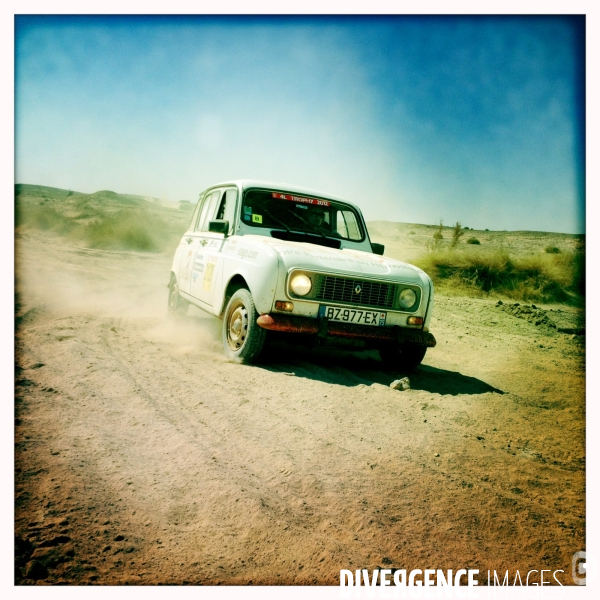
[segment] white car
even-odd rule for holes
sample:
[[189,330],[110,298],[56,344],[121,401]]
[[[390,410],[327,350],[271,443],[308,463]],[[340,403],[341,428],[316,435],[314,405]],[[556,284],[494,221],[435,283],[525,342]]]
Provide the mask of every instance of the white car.
[[251,362],[259,356],[269,331],[295,335],[298,342],[327,343],[352,339],[361,348],[377,348],[385,364],[411,369],[420,364],[428,348],[437,344],[429,329],[433,306],[434,292],[431,278],[417,267],[383,256],[384,246],[371,242],[361,211],[355,205],[332,196],[286,184],[241,180],[214,185],[201,193],[188,229],[176,250],[170,275],[168,309],[170,314],[184,314],[190,303],[223,320],[222,337],[225,354],[234,362]]

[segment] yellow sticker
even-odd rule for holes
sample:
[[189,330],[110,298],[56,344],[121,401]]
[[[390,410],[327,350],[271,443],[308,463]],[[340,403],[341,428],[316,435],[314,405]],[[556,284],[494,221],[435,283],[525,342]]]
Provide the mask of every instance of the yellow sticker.
[[203,283],[203,291],[210,291],[212,283],[213,274],[214,274],[216,260],[214,257],[210,257],[206,265],[204,274]]
[[262,215],[254,214],[252,216],[252,221],[256,223],[262,223]]

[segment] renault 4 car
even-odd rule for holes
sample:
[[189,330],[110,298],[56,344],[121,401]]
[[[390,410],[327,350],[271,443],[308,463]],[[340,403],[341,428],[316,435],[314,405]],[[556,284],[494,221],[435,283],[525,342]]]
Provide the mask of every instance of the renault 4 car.
[[436,340],[429,330],[434,300],[434,289],[430,277],[418,267],[384,256],[384,246],[371,241],[360,209],[352,203],[333,196],[286,184],[241,180],[214,185],[201,193],[188,228],[175,252],[169,281],[168,310],[170,314],[184,314],[190,303],[222,320],[222,340],[225,355],[234,362],[253,362],[258,358],[270,336],[282,335],[311,344],[352,342],[358,347],[378,350],[382,360],[390,366],[409,369],[421,364],[428,348],[435,347]]

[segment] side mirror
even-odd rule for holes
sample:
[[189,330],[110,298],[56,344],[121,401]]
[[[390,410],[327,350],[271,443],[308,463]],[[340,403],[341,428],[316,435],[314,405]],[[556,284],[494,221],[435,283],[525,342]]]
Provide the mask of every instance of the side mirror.
[[383,255],[384,253],[384,245],[382,244],[371,242],[372,250],[373,253],[377,255]]
[[209,221],[209,232],[222,233],[226,236],[229,230],[229,221],[222,219],[217,219]]

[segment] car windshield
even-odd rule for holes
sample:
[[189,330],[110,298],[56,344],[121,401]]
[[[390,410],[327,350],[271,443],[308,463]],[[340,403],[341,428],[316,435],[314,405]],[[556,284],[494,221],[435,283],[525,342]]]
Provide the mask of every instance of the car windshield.
[[254,227],[282,230],[355,241],[362,241],[364,236],[358,215],[352,207],[339,202],[281,192],[258,190],[249,190],[245,195],[242,207],[241,218],[245,224]]

